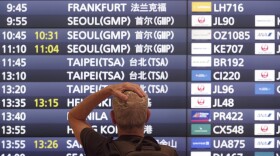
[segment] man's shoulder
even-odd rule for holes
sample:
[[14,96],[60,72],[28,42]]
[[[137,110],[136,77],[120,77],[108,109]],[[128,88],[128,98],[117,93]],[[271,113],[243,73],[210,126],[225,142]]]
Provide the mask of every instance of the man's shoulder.
[[170,155],[178,155],[174,153],[177,153],[175,149],[169,146],[165,145],[160,145],[161,149],[161,151],[165,152],[163,153],[168,153]]
[[[149,136],[142,137],[136,136],[121,136],[121,137],[114,141],[114,144],[115,142],[117,148],[122,152],[120,153],[129,153],[135,151],[140,151],[144,150],[145,155],[147,151],[153,152],[152,153],[157,151],[163,154],[164,155],[173,156],[177,156],[177,153],[175,149],[169,146],[165,145],[160,145],[153,137]],[[139,146],[140,148],[137,147]],[[158,155],[160,155],[159,153]],[[139,150],[136,150],[137,149]],[[155,150],[152,150],[153,149]]]
[[81,142],[84,150],[87,156],[88,155],[102,155],[100,154],[106,152],[107,148],[106,147],[107,138],[99,133],[98,133],[91,128],[86,128],[82,130],[80,138],[81,138]]
[[123,135],[119,136],[116,140],[113,141],[128,141],[137,140],[141,140],[143,137],[135,135]]

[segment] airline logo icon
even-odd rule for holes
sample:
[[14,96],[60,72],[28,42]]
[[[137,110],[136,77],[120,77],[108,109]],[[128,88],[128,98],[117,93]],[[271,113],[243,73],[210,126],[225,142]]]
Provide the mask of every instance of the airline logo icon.
[[255,40],[275,40],[275,30],[265,29],[266,30],[261,29],[263,30],[255,30]]
[[192,43],[191,46],[191,53],[194,54],[204,54],[208,55],[206,54],[210,54],[212,53],[211,46],[212,48],[212,44],[210,43]]
[[192,12],[211,12],[212,10],[212,3],[210,2],[192,2]]
[[191,127],[191,135],[210,135],[211,133],[211,125],[209,124],[192,124]]
[[274,152],[255,152],[255,155],[253,156],[274,156]]
[[211,57],[212,56],[207,57],[209,56],[192,56],[191,59],[191,67],[211,67],[212,62]]
[[275,111],[273,110],[255,110],[254,115],[254,119],[257,121],[274,121],[275,117]]
[[202,29],[198,30],[191,30],[191,38],[194,40],[211,40],[212,38],[212,30],[210,29]]
[[191,141],[191,148],[194,149],[210,149],[211,147],[211,139],[209,138],[193,138]]
[[255,43],[255,54],[275,54],[275,43]]
[[255,81],[275,81],[275,71],[273,70],[255,70]]
[[254,148],[260,148],[264,149],[263,148],[267,149],[270,148],[274,148],[275,141],[274,138],[255,138],[254,143]]
[[209,122],[211,121],[210,116],[210,111],[192,111],[191,114],[191,121],[194,122]]
[[274,95],[274,92],[275,88],[274,84],[255,84],[255,94],[258,95]]
[[211,81],[211,70],[192,70],[192,81]]
[[211,83],[192,83],[191,86],[191,94],[194,95],[211,95]]
[[211,97],[191,97],[191,108],[211,108]]
[[195,27],[211,27],[212,25],[212,16],[210,15],[192,15],[192,26]]
[[275,15],[255,15],[255,27],[275,27]]
[[211,156],[211,152],[207,151],[194,151],[196,152],[191,152],[191,156]]
[[255,129],[254,134],[257,135],[274,135],[275,131],[275,125],[273,124],[255,124],[254,128],[255,126]]

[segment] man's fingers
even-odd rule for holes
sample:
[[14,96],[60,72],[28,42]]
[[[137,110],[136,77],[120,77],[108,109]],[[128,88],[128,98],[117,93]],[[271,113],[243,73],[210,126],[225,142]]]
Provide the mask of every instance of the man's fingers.
[[136,88],[134,92],[138,94],[140,97],[144,97],[145,96],[145,92],[139,87],[140,88]]
[[128,97],[124,94],[123,93],[124,91],[129,90],[135,92],[140,97],[145,97],[146,95],[146,94],[141,88],[139,84],[130,83],[128,82],[124,82],[126,83],[119,84],[112,87],[111,87],[113,92],[111,93],[115,96],[119,97],[121,99],[126,101]]
[[144,97],[146,95],[145,92],[141,89],[140,85],[136,84],[129,83],[129,85],[128,83],[126,87],[128,87],[125,89],[130,90],[138,94],[140,97]]
[[124,101],[127,101],[128,97],[128,96],[119,91],[118,91],[114,93],[114,97],[115,96],[119,98]]

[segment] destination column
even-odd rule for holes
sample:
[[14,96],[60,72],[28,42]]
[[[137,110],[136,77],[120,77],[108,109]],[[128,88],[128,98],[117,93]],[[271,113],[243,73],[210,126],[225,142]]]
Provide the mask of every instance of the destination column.
[[[19,130],[13,129],[14,133],[7,134],[2,127],[1,138],[2,142],[0,148],[1,154],[8,155],[44,155],[54,154],[61,155],[82,155],[84,151],[73,136],[73,132],[68,123],[67,115],[70,109],[82,101],[84,97],[109,85],[126,81],[138,83],[149,95],[149,106],[152,112],[152,117],[145,127],[145,134],[152,134],[159,143],[169,145],[177,149],[179,155],[186,155],[186,77],[187,73],[186,42],[186,1],[156,1],[150,2],[134,1],[124,1],[120,3],[115,1],[77,1],[73,2],[63,1],[26,1],[28,8],[28,20],[26,33],[28,39],[26,55],[26,65],[23,70],[29,75],[23,82],[27,89],[22,96],[26,101],[9,104],[8,108],[0,110],[1,114],[8,112],[17,113],[11,109],[12,105],[21,107],[18,111],[24,112],[25,116],[13,121],[2,116],[1,121],[4,127],[22,124],[24,128],[24,134]],[[95,111],[91,112],[87,119],[95,130],[105,135],[116,136],[117,132],[116,127],[110,121],[109,114],[112,102],[110,98],[102,102]],[[16,99],[18,95],[11,93],[6,94],[2,89],[0,95],[6,99],[12,98]],[[1,86],[13,84],[11,82],[2,80]],[[1,67],[1,69],[9,70],[16,67]],[[8,57],[14,59],[19,55],[13,55]],[[8,16],[6,11],[2,16]],[[5,25],[1,28],[10,28]]]

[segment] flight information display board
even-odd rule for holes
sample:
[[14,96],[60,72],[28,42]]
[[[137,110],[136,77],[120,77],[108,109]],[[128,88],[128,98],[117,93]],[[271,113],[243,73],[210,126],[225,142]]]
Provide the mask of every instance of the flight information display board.
[[[0,122],[0,156],[50,156],[84,156],[82,147],[75,139],[67,118],[68,112],[90,94],[96,92],[109,85],[126,81],[137,83],[149,96],[149,107],[152,113],[151,119],[145,126],[145,134],[154,136],[158,142],[175,148],[180,156],[278,156],[280,152],[279,128],[280,112],[279,106],[280,80],[278,65],[280,65],[280,30],[279,1],[235,1],[161,0],[149,1],[113,0],[109,1],[79,0],[72,1],[10,0],[0,2]],[[111,123],[110,112],[113,102],[108,98],[99,104],[98,108],[91,112],[87,120],[97,132],[107,136],[117,136],[117,127]]]

